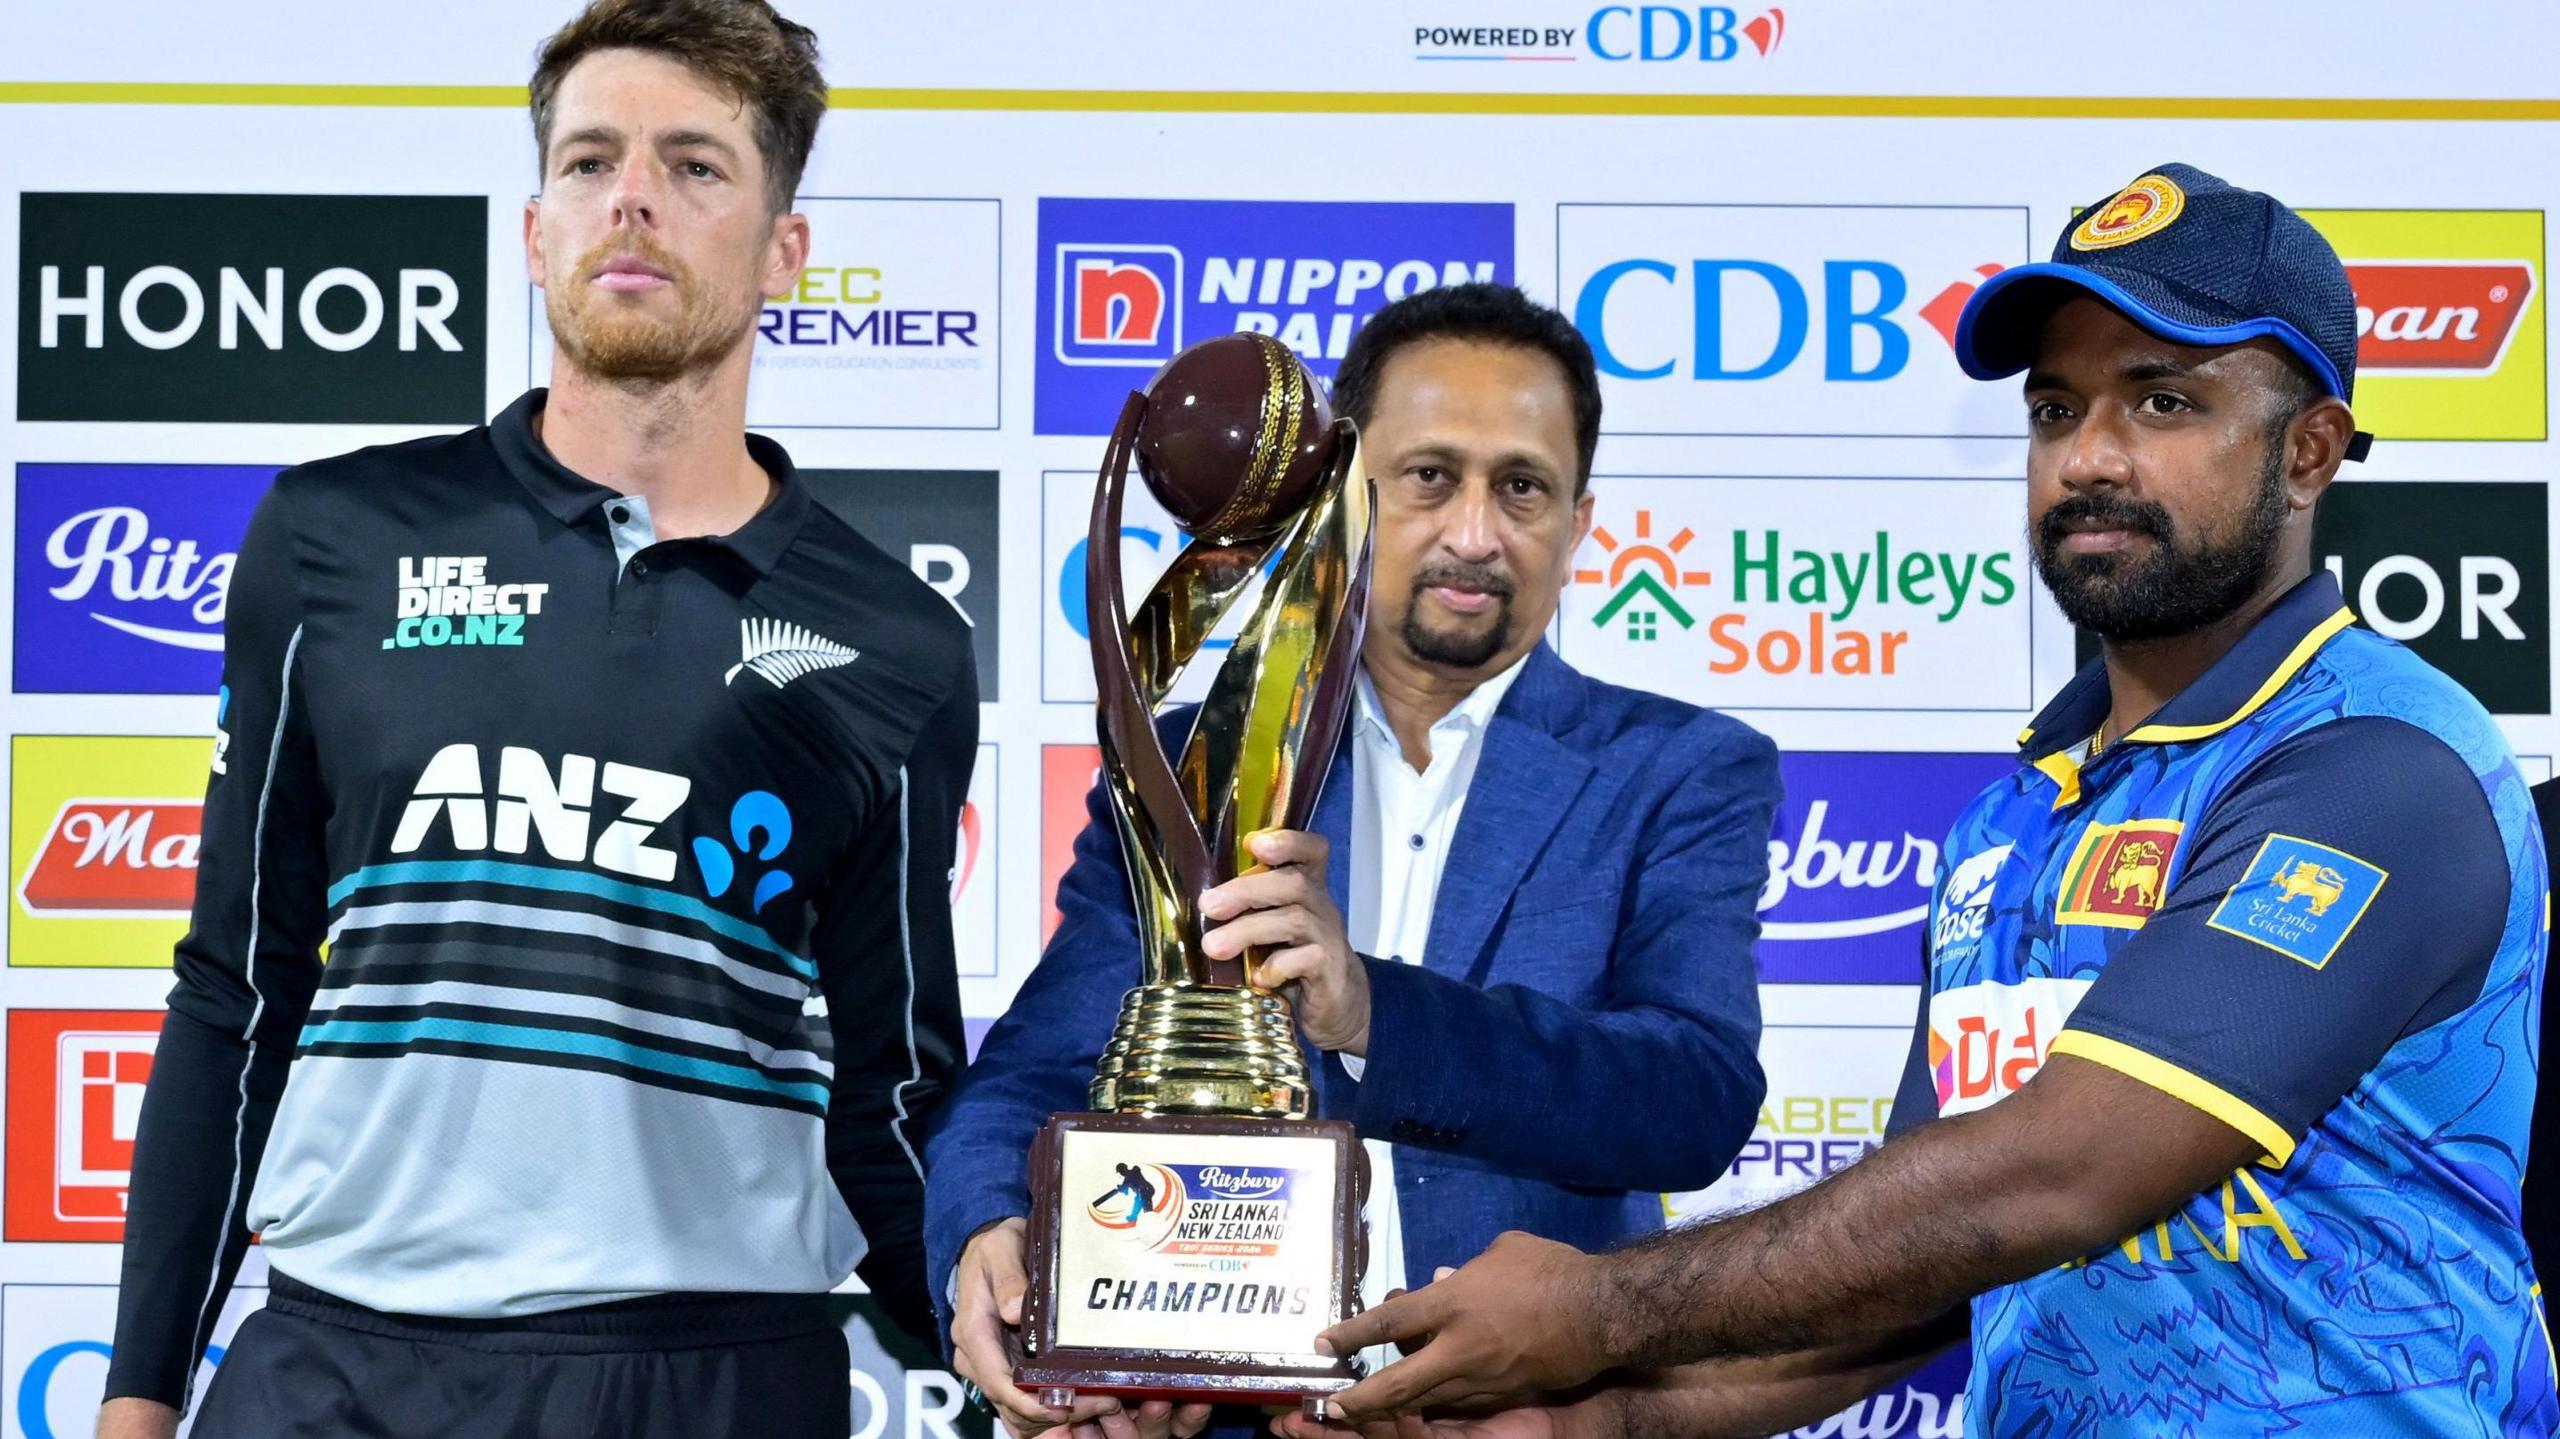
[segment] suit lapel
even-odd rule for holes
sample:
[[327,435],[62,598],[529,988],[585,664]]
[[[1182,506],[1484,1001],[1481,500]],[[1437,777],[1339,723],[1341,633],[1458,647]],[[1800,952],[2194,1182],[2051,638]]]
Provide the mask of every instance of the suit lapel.
[[1486,729],[1482,748],[1435,901],[1425,963],[1429,969],[1460,978],[1471,977],[1492,929],[1593,772],[1593,765],[1554,736],[1571,721],[1576,676],[1542,644],[1533,654]]

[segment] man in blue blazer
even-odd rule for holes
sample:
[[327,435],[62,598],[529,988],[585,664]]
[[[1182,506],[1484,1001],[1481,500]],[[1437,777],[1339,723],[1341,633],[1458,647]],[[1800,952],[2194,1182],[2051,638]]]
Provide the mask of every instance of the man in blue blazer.
[[[1389,305],[1366,324],[1340,367],[1334,402],[1360,424],[1377,496],[1371,605],[1358,699],[1308,833],[1268,832],[1254,842],[1263,867],[1204,896],[1205,950],[1219,958],[1266,946],[1262,978],[1288,992],[1313,1060],[1318,1113],[1357,1125],[1373,1166],[1366,1302],[1473,1257],[1506,1229],[1599,1248],[1661,1228],[1660,1191],[1704,1188],[1725,1170],[1752,1129],[1763,1094],[1752,945],[1777,785],[1774,747],[1754,730],[1711,711],[1582,677],[1542,642],[1593,511],[1588,483],[1601,406],[1590,348],[1563,316],[1502,285],[1429,290]],[[927,1258],[961,1373],[978,1383],[1017,1436],[1072,1423],[1076,1439],[1154,1439],[1197,1432],[1210,1411],[1090,1398],[1049,1410],[1010,1384],[1007,1329],[1020,1323],[1027,1147],[1052,1112],[1079,1110],[1124,993],[1138,980],[1139,943],[1119,845],[1099,788],[1057,897],[1061,920],[1045,954],[949,1101],[928,1149]],[[1177,710],[1162,725],[1177,753],[1192,717]]]

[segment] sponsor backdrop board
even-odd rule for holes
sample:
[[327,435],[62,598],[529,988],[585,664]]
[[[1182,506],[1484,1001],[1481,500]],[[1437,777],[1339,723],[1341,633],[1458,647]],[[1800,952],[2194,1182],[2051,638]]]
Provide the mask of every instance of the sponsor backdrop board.
[[[2342,251],[2360,299],[2360,418],[2380,442],[2322,507],[2316,545],[2365,623],[2443,665],[2497,714],[2538,781],[2560,749],[2553,717],[2547,212],[2560,200],[2560,11],[2516,0],[2449,9],[2337,0],[2312,24],[2263,6],[2184,15],[2165,71],[2105,13],[2002,0],[1901,7],[1848,4],[1200,6],[1131,0],[1102,28],[1078,7],[784,4],[820,32],[837,94],[797,202],[813,229],[808,273],[758,314],[750,422],[788,447],[816,495],[963,615],[978,647],[982,742],[951,879],[965,1015],[974,1044],[1038,960],[1095,771],[1081,570],[1099,442],[1128,393],[1180,346],[1239,329],[1275,334],[1329,381],[1356,327],[1392,298],[1455,279],[1510,279],[1574,317],[1596,347],[1605,402],[1592,535],[1574,555],[1552,638],[1566,660],[1600,677],[1732,710],[1780,742],[1787,787],[1760,902],[1769,1104],[1730,1176],[1674,1213],[1754,1204],[1857,1159],[1877,1142],[1910,1034],[1923,918],[1948,820],[2086,652],[2035,580],[2022,523],[2024,414],[2015,385],[1966,381],[1949,344],[1955,313],[1986,276],[2042,255],[2073,214],[2157,163],[2179,158],[2295,200]],[[0,199],[0,523],[5,525],[8,916],[0,959],[0,1431],[84,1433],[110,1333],[132,1116],[192,883],[232,564],[258,497],[283,465],[476,424],[548,374],[551,339],[522,258],[523,206],[540,181],[514,85],[572,1],[453,0],[432,27],[126,0],[15,15],[0,88],[13,156]],[[875,1327],[848,1295],[861,1439],[982,1432],[935,1357]],[[1960,1356],[1811,1434],[1959,1433]],[[1117,538],[1135,601],[1184,540],[1141,489]],[[222,104],[153,104],[198,81],[238,85]],[[1951,1052],[1956,1097],[2003,1059]]]

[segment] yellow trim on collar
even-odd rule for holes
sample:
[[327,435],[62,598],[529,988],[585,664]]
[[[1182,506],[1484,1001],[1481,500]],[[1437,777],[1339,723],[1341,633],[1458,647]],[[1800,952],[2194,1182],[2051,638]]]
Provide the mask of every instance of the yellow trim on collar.
[[2330,639],[2353,623],[2354,615],[2344,605],[2308,633],[2273,671],[2246,702],[2226,718],[2209,724],[2176,726],[2145,724],[2123,737],[2128,741],[2163,743],[2206,738],[2234,726],[2270,700]]
[[2034,767],[2056,783],[2060,790],[2051,808],[2057,811],[2077,802],[2081,796],[2080,766],[2067,751],[2056,751],[2033,761]]
[[2188,1103],[2259,1143],[2278,1168],[2288,1161],[2297,1143],[2282,1125],[2224,1089],[2176,1065],[2121,1042],[2088,1032],[2066,1028],[2054,1039],[2048,1054],[2068,1054],[2106,1067]]

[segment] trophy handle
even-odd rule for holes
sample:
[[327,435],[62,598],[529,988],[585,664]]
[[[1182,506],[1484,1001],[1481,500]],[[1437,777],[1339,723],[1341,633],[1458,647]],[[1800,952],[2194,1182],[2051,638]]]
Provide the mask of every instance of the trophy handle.
[[1149,983],[1197,982],[1187,958],[1197,931],[1196,897],[1213,882],[1208,848],[1197,819],[1188,806],[1153,723],[1153,705],[1142,682],[1129,631],[1119,544],[1123,495],[1145,397],[1132,392],[1114,429],[1097,484],[1088,535],[1087,626],[1097,680],[1098,724],[1104,777],[1109,785],[1142,935],[1146,942],[1146,978]]

